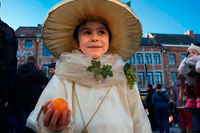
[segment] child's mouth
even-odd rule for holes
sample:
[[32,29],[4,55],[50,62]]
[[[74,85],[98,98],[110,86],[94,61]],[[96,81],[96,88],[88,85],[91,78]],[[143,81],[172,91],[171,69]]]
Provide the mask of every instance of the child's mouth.
[[90,46],[87,48],[103,48],[100,46]]

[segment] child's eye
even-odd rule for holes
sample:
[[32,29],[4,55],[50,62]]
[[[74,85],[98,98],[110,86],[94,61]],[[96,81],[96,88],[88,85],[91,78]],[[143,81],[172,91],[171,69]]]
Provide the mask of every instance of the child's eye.
[[101,34],[105,34],[107,33],[103,30],[101,30],[97,33]]
[[92,33],[89,31],[84,31],[83,33],[84,35],[88,35]]

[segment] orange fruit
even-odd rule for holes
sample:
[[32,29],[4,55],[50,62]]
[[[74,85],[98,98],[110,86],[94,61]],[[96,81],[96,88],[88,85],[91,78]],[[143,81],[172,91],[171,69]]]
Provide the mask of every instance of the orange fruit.
[[[52,100],[51,101],[49,104],[52,104],[52,108],[53,114],[57,109],[59,112],[58,119],[60,119],[62,115],[62,113],[65,109],[66,113],[68,110],[68,104],[64,99],[60,98],[56,98]],[[44,111],[45,113],[47,109],[44,109]]]
[[171,114],[169,117],[169,123],[172,123],[173,119],[173,116]]

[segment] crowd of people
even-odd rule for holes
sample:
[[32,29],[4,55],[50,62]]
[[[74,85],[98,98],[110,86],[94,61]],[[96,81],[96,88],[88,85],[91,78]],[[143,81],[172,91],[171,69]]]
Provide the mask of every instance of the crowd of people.
[[[185,133],[200,132],[200,92],[200,81],[199,83],[200,77],[200,44],[191,44],[191,45],[187,50],[187,57],[184,58],[179,66],[178,71],[179,73],[176,81],[172,89],[172,94],[170,95],[166,93],[168,91],[162,91],[161,89],[161,85],[157,84],[153,90],[152,85],[147,85],[147,90],[148,94],[146,98],[145,107],[149,115],[148,115],[150,120],[152,129],[153,131],[158,129],[161,133],[165,130],[167,132],[169,132],[169,116],[172,115],[175,121],[179,120],[180,125],[181,133]],[[177,118],[177,114],[178,112],[178,116]],[[173,107],[173,109],[170,108]],[[175,109],[174,107],[175,104]]]
[[200,113],[198,108],[189,108],[185,107],[187,99],[187,97],[185,91],[181,102],[179,96],[181,92],[182,83],[183,77],[179,75],[177,80],[174,85],[172,89],[172,93],[170,94],[167,89],[162,88],[161,90],[161,85],[159,84],[155,85],[154,89],[150,83],[146,88],[148,94],[144,100],[144,108],[145,108],[149,118],[151,125],[152,131],[155,132],[159,132],[161,133],[166,132],[166,133],[170,131],[170,127],[174,127],[179,128],[181,133],[198,133],[200,132],[199,119]]
[[[44,86],[46,86],[49,80],[46,76],[42,71],[38,69],[36,60],[34,56],[28,56],[26,62],[22,65],[17,68],[17,60],[16,56],[18,44],[17,38],[15,37],[15,33],[13,29],[8,25],[0,19],[0,133],[9,133],[7,132],[15,133],[13,132],[22,133],[29,133],[33,132],[31,129],[26,127],[26,121],[30,113],[34,108],[41,93],[42,93]],[[55,68],[55,63],[51,63],[48,67],[52,70],[48,72],[53,76],[53,68]]]
[[[29,115],[34,108],[45,86],[46,86],[50,79],[50,77],[47,77],[43,72],[43,71],[38,69],[36,60],[34,56],[28,56],[27,59],[26,63],[20,66],[19,66],[13,79],[12,82],[9,82],[10,86],[9,88],[6,88],[8,93],[6,93],[7,99],[7,106],[4,106],[4,108],[1,108],[1,122],[4,122],[3,123],[0,127],[0,133],[9,133],[7,132],[16,133],[34,133],[34,131],[29,128],[26,127],[26,122]],[[56,67],[51,65],[56,63],[53,63],[48,66],[52,67]],[[48,72],[51,73],[49,74],[53,75],[52,70]]]

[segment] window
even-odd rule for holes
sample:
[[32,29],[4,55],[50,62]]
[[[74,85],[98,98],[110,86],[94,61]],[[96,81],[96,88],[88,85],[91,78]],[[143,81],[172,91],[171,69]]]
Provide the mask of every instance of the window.
[[25,44],[25,48],[32,48],[32,41],[28,40],[28,42],[26,39]]
[[152,64],[151,54],[150,53],[146,53],[145,56],[145,63],[148,64]]
[[188,55],[186,54],[181,54],[181,61]]
[[126,62],[131,64],[135,64],[135,59],[134,54],[133,56],[126,61]]
[[175,85],[174,84],[177,79],[177,73],[176,72],[172,72],[170,73],[171,79],[171,85]]
[[159,53],[155,53],[153,54],[154,64],[161,64],[160,58],[160,54]]
[[136,60],[137,62],[135,63],[139,64],[143,64],[143,54],[141,53],[137,53],[136,56]]
[[138,78],[137,76],[138,80],[138,85],[144,85],[145,83],[144,76],[144,72],[138,72]]
[[43,43],[43,56],[50,56],[50,53],[45,45]]
[[134,54],[131,58],[132,60],[132,64],[135,64],[135,58]]
[[168,55],[169,57],[169,65],[175,65],[175,54],[170,54]]
[[153,84],[151,85],[155,84],[153,82],[153,73],[151,72],[147,72],[147,84]]
[[129,58],[126,62],[131,64],[131,58]]
[[155,84],[162,84],[162,73],[160,72],[155,72]]

